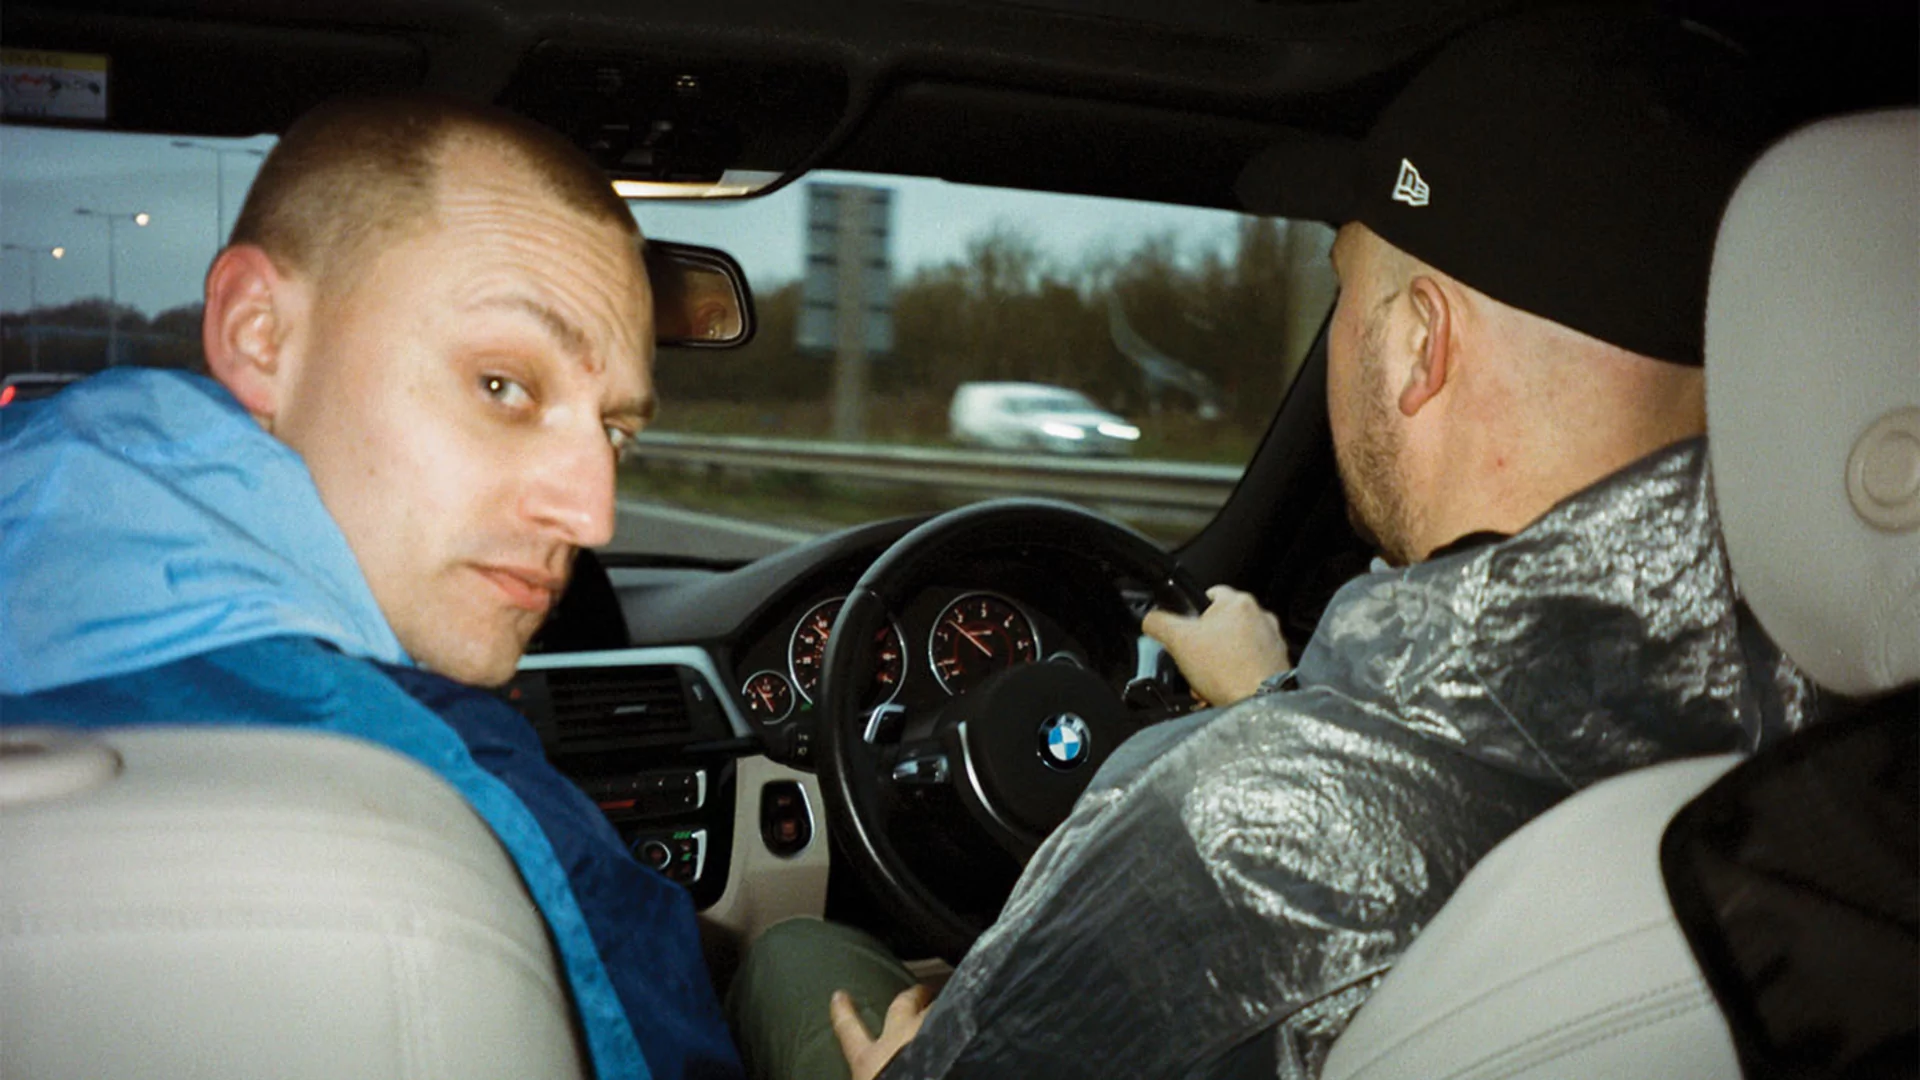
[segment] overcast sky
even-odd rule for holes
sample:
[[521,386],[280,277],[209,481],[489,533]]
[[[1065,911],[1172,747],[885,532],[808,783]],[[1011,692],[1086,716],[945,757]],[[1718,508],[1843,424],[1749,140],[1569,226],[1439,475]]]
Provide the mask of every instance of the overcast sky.
[[[119,300],[151,314],[200,300],[201,278],[222,234],[231,225],[260,161],[248,150],[265,151],[272,138],[192,141],[236,152],[222,154],[176,147],[165,136],[139,136],[0,126],[0,241],[42,249],[61,244],[68,250],[63,260],[9,249],[0,260],[0,311],[22,311],[29,305],[29,261],[35,267],[32,285],[42,307],[107,293],[107,223],[74,213],[80,207],[124,214],[146,212],[152,220],[143,229],[124,219],[117,227],[116,290]],[[1144,237],[1173,231],[1189,257],[1211,248],[1231,249],[1235,232],[1235,214],[1090,198],[996,191],[925,180],[885,178],[894,192],[892,256],[897,273],[957,259],[971,239],[998,224],[1019,228],[1053,258],[1076,266],[1089,253],[1132,250]],[[798,277],[804,255],[804,181],[768,198],[709,203],[635,203],[636,215],[649,235],[723,247],[740,260],[757,289]],[[822,172],[808,179],[843,183],[874,182],[872,178]],[[224,184],[224,219],[216,228],[216,162]]]

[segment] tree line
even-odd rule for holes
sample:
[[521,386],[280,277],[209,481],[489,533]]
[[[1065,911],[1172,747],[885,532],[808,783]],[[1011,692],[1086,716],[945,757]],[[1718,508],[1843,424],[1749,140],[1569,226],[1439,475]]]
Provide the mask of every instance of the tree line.
[[128,305],[110,306],[106,299],[96,297],[27,312],[11,312],[0,316],[0,371],[9,374],[37,369],[43,371],[93,373],[107,366],[108,341],[118,336],[121,363],[197,370],[201,365],[201,321],[203,306],[197,303],[172,308],[151,317]]
[[[875,396],[946,401],[961,382],[985,380],[1036,381],[1071,387],[1126,415],[1206,408],[1201,395],[1153,380],[1115,339],[1114,312],[1152,350],[1204,378],[1188,382],[1213,389],[1211,405],[1236,420],[1264,425],[1331,305],[1334,285],[1325,261],[1331,235],[1325,227],[1249,217],[1241,219],[1232,247],[1193,259],[1180,258],[1178,236],[1157,235],[1127,253],[1095,256],[1070,267],[1048,261],[1030,237],[1006,225],[975,236],[960,260],[921,269],[894,284],[894,346],[888,354],[870,357],[866,383]],[[802,289],[796,281],[755,293],[758,333],[746,347],[724,353],[664,350],[655,375],[662,397],[671,401],[792,402],[822,399],[830,392],[833,357],[799,350],[794,343]]]

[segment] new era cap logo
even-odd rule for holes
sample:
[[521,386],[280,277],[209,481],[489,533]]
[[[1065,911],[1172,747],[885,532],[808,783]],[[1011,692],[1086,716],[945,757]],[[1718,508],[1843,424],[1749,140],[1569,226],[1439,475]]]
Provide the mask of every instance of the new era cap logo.
[[1403,202],[1413,207],[1425,207],[1429,201],[1429,188],[1417,169],[1411,162],[1403,158],[1400,164],[1400,170],[1391,196],[1392,200]]

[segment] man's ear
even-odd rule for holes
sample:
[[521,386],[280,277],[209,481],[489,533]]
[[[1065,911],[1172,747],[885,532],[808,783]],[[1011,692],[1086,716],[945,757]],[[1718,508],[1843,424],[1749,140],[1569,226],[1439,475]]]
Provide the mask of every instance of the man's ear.
[[1422,274],[1413,278],[1406,288],[1414,319],[1409,343],[1412,361],[1398,401],[1400,412],[1411,418],[1442,392],[1452,372],[1452,302],[1440,285],[1432,276]]
[[293,372],[287,342],[305,305],[296,281],[281,272],[261,248],[243,243],[220,251],[207,275],[202,329],[203,349],[209,372],[229,390],[265,428],[271,431]]

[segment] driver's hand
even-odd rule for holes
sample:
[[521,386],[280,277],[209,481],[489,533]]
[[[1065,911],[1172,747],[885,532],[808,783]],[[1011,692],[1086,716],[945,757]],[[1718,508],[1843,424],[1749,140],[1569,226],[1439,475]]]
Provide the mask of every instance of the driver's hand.
[[1225,706],[1252,696],[1264,680],[1292,666],[1276,615],[1263,609],[1252,595],[1219,584],[1206,591],[1211,603],[1200,616],[1183,616],[1155,608],[1142,621],[1142,632],[1162,643],[1187,680],[1197,698],[1212,706]]
[[902,1048],[914,1038],[933,999],[933,989],[925,984],[918,984],[898,994],[889,1005],[880,1035],[876,1038],[868,1031],[849,995],[843,991],[834,991],[829,1004],[832,1027],[848,1065],[852,1080],[873,1080]]

